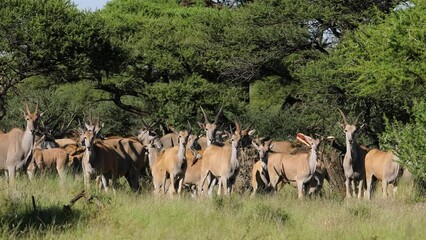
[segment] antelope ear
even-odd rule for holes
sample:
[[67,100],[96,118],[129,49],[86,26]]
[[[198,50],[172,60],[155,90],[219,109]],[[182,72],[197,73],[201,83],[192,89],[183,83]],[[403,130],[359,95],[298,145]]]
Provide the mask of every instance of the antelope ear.
[[253,135],[256,131],[254,128],[252,131],[251,129],[248,133],[249,136]]
[[198,126],[202,129],[204,130],[205,127],[206,129],[206,125],[203,123],[197,122]]
[[19,109],[22,113],[24,117],[26,117],[26,113],[23,109]]
[[274,143],[271,143],[269,146],[269,150],[273,150],[271,149],[274,147]]
[[252,146],[256,149],[257,149],[258,151],[259,147],[253,140],[252,142]]

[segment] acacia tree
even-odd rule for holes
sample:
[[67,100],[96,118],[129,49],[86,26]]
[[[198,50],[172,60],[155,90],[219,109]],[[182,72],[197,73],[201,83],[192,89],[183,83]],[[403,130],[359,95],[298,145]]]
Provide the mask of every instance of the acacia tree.
[[113,48],[106,38],[100,21],[92,14],[88,12],[81,12],[68,0],[59,0],[39,1],[25,0],[21,1],[5,0],[0,3],[0,120],[6,114],[4,106],[6,100],[7,92],[17,84],[35,76],[43,76],[49,78],[55,83],[79,81],[86,78],[95,79],[106,70],[110,72],[115,70],[118,64],[112,63],[117,58],[119,50]]

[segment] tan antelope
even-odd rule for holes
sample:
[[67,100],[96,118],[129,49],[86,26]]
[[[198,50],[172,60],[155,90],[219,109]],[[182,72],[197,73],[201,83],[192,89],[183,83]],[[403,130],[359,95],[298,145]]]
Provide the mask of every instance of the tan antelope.
[[53,148],[45,149],[35,148],[33,152],[33,158],[30,164],[27,169],[28,174],[31,181],[34,174],[36,167],[42,171],[55,167],[57,171],[60,178],[60,184],[62,185],[64,182],[66,171],[66,167],[68,163],[68,155],[64,149],[60,148]]
[[239,170],[238,152],[239,154],[238,148],[240,144],[241,134],[240,124],[236,123],[236,131],[231,135],[230,133],[230,142],[226,142],[220,146],[213,144],[206,148],[203,155],[202,160],[201,174],[202,180],[198,188],[200,192],[203,190],[203,185],[209,175],[212,179],[217,178],[219,179],[218,195],[222,194],[221,193],[221,187],[223,187],[225,196],[226,195],[230,194],[237,175]]
[[301,198],[304,196],[304,184],[309,182],[315,173],[317,162],[317,150],[320,140],[312,138],[300,133],[297,134],[297,139],[311,148],[309,152],[299,152],[294,154],[282,153],[272,153],[269,155],[267,164],[271,187],[276,191],[277,189],[277,185],[281,180],[285,183],[290,183],[295,182],[298,190],[298,197]]
[[[302,145],[298,142],[290,141],[273,141],[272,139],[271,145],[271,149],[269,149],[273,152],[284,153],[295,153],[301,146]],[[261,143],[268,141],[270,141],[270,138],[268,137],[264,138],[256,138],[254,141]]]
[[265,190],[269,184],[269,176],[267,168],[267,163],[268,153],[272,151],[270,150],[274,147],[272,141],[264,141],[263,144],[261,142],[259,145],[254,141],[253,140],[252,144],[254,148],[258,151],[259,156],[259,160],[253,165],[252,174],[252,186],[253,190],[252,195],[253,197],[259,189],[259,188]]
[[149,158],[149,163],[152,175],[152,180],[154,187],[154,191],[153,189],[154,194],[158,194],[161,193],[161,189],[167,189],[167,186],[163,186],[164,182],[165,175],[164,160],[164,155],[165,149],[159,148],[155,145],[154,141],[152,141],[146,145],[145,146],[147,150],[148,160]]
[[120,157],[114,149],[114,148],[108,145],[96,140],[101,129],[98,125],[94,126],[85,124],[87,130],[80,129],[81,135],[80,137],[84,143],[84,145],[86,148],[82,161],[82,165],[83,169],[85,186],[88,190],[90,187],[90,175],[96,175],[101,177],[103,187],[106,192],[108,191],[108,182],[107,178],[109,174],[112,179],[113,188],[115,187],[118,177],[118,158]]
[[75,139],[64,138],[62,139],[55,139],[55,143],[57,144],[57,147],[62,148],[64,148],[69,145],[78,145],[77,141],[73,140]]
[[183,185],[189,187],[191,191],[192,196],[195,197],[197,194],[197,189],[201,182],[201,174],[202,160],[202,156],[204,152],[204,150],[191,150],[187,149],[186,152],[186,169],[183,181]]
[[[365,157],[368,151],[366,147],[358,144],[356,140],[356,136],[358,132],[359,128],[356,126],[360,117],[362,113],[360,113],[352,124],[349,124],[345,115],[339,108],[338,110],[342,117],[344,122],[341,126],[344,130],[346,142],[346,151],[343,162],[343,167],[345,176],[346,196],[347,198],[351,197],[351,189],[352,187],[353,196],[356,196],[356,190],[358,191],[358,198],[361,198],[364,186],[365,172]],[[356,182],[358,184],[358,188],[356,189]]]
[[383,196],[385,199],[387,196],[387,185],[392,182],[393,186],[393,193],[395,194],[397,190],[397,185],[399,177],[402,175],[402,169],[399,163],[398,164],[399,158],[391,151],[382,151],[378,149],[373,149],[368,152],[365,158],[365,167],[367,187],[366,194],[366,198],[369,199],[371,198],[371,188],[373,176],[378,180],[382,182],[382,186]]
[[[188,141],[186,151],[186,169],[184,177],[183,184],[188,187],[192,190],[192,195],[195,195],[197,189],[193,189],[194,184],[197,188],[201,180],[201,168],[202,154],[205,150],[196,150],[188,146],[193,145],[196,141],[198,137],[192,133],[188,138]],[[152,171],[154,188],[154,193],[158,194],[164,183],[163,180],[165,176],[164,160],[164,156],[163,154],[165,150],[158,150],[153,142],[152,142],[145,146],[148,150],[148,153],[151,171]],[[166,183],[165,188],[167,189],[170,183]]]
[[212,143],[216,142],[216,132],[218,128],[218,121],[219,117],[222,112],[222,108],[221,107],[215,118],[213,123],[210,122],[203,108],[200,106],[201,109],[204,117],[205,122],[204,123],[198,122],[198,124],[200,128],[205,130],[207,141],[206,147],[210,146]]
[[68,166],[70,167],[72,172],[75,174],[81,171],[82,169],[82,160],[85,152],[85,148],[76,144],[75,145],[71,144],[69,144],[62,148],[67,152],[69,159]]
[[178,136],[178,142],[177,140],[178,145],[174,147],[165,149],[163,162],[165,171],[165,175],[163,185],[165,193],[166,191],[165,187],[166,185],[166,179],[169,178],[171,186],[170,193],[173,194],[176,192],[176,181],[178,181],[178,193],[181,192],[184,176],[186,169],[186,147],[188,140],[188,138],[191,133],[186,131],[179,131]]
[[201,174],[202,156],[205,150],[196,150],[195,148],[200,137],[194,134],[189,134],[186,152],[186,169],[183,182],[183,185],[189,187],[194,198],[197,194],[197,189],[200,184],[201,180]]
[[7,133],[0,133],[0,170],[8,170],[8,175],[10,185],[14,185],[15,172],[23,167],[27,162],[31,154],[35,136],[35,132],[38,127],[38,122],[39,118],[44,114],[38,111],[38,103],[35,110],[32,114],[26,104],[26,111],[21,110],[23,114],[26,121],[26,127],[25,132],[18,128],[14,128]]

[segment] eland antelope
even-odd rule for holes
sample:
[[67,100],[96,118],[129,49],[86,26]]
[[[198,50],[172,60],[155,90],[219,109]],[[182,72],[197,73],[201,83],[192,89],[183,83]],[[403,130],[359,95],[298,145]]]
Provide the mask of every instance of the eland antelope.
[[106,192],[108,191],[108,182],[107,177],[110,175],[112,178],[113,189],[115,187],[118,177],[118,158],[120,157],[114,149],[110,146],[101,142],[96,140],[100,132],[101,128],[96,123],[96,126],[92,126],[85,124],[87,130],[80,129],[80,137],[86,148],[83,156],[82,163],[83,170],[84,176],[84,182],[87,189],[91,188],[90,187],[90,175],[97,175],[97,177],[101,177],[103,187]]
[[14,128],[7,133],[0,133],[0,170],[6,169],[8,172],[9,184],[14,185],[15,172],[23,167],[27,162],[31,154],[34,142],[35,136],[35,132],[38,127],[38,119],[45,113],[39,113],[38,103],[35,110],[32,114],[26,104],[26,111],[21,110],[26,121],[26,127],[25,132],[18,128]]
[[[240,145],[241,133],[240,125],[236,122],[236,131],[231,135],[229,132],[230,142],[226,142],[220,146],[212,144],[205,149],[202,159],[201,175],[202,179],[198,187],[200,193],[203,189],[204,183],[208,177],[214,178],[218,178],[219,182],[218,195],[222,194],[221,193],[221,187],[225,188],[224,189],[224,194],[227,195],[231,193],[232,187],[234,183],[239,170],[238,149]],[[210,185],[212,183],[207,183]]]
[[383,198],[387,198],[387,185],[391,182],[394,186],[393,193],[395,194],[397,190],[398,179],[402,174],[402,168],[398,162],[399,158],[391,151],[382,151],[378,149],[373,149],[368,152],[365,158],[365,167],[367,187],[366,194],[366,198],[369,199],[371,198],[371,188],[373,177],[374,176],[378,181],[379,179],[382,183]]
[[351,187],[354,197],[356,194],[356,184],[358,181],[358,198],[361,198],[364,187],[365,173],[365,157],[368,151],[367,148],[357,143],[356,138],[359,128],[356,126],[361,115],[361,113],[356,117],[355,121],[351,124],[349,124],[345,115],[339,108],[338,110],[342,117],[345,124],[340,124],[344,131],[346,142],[346,151],[343,162],[343,167],[345,176],[346,196],[347,198],[351,197]]
[[294,154],[282,153],[273,153],[269,154],[268,160],[267,164],[271,187],[276,191],[277,189],[277,184],[281,181],[288,183],[295,182],[298,190],[298,197],[301,198],[304,196],[304,184],[309,182],[314,175],[316,170],[317,160],[317,149],[321,139],[314,139],[298,132],[297,139],[311,148],[309,152],[299,152]]

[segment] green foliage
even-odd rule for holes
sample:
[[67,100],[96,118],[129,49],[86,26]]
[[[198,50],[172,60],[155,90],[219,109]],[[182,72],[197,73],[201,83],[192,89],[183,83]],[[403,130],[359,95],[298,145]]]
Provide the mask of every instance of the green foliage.
[[85,36],[80,35],[83,28],[84,14],[78,11],[69,1],[61,0],[42,1],[42,2],[29,0],[21,1],[11,1],[7,0],[1,2],[0,15],[0,45],[3,52],[0,61],[7,60],[0,65],[6,67],[1,70],[11,74],[8,70],[13,69],[21,74],[9,77],[23,78],[39,74],[55,73],[59,76],[65,77],[66,75],[74,77],[84,72],[85,68],[84,66],[88,64],[88,59],[84,57],[83,47],[85,42]]
[[231,110],[235,113],[242,112],[245,106],[244,102],[248,99],[242,90],[243,89],[223,84],[213,84],[198,76],[193,76],[182,81],[176,81],[168,83],[156,83],[147,87],[147,100],[149,103],[149,111],[156,114],[151,117],[166,119],[168,123],[176,127],[187,128],[187,121],[193,124],[197,121],[204,121],[202,117],[203,116],[199,107],[203,106],[207,111],[211,110],[213,112],[223,106],[224,111]]
[[415,104],[412,111],[414,115],[411,123],[405,124],[398,121],[391,122],[387,121],[386,130],[381,136],[381,141],[384,148],[390,149],[395,151],[399,157],[400,161],[404,168],[408,169],[420,182],[422,185],[426,180],[426,131],[425,127],[426,121],[426,102],[422,101]]
[[351,112],[356,116],[359,112],[364,112],[362,120],[366,123],[366,130],[363,134],[367,134],[370,139],[366,141],[377,145],[378,135],[386,129],[383,119],[383,115],[391,119],[395,118],[403,123],[408,122],[411,114],[410,110],[414,100],[422,98],[426,84],[424,75],[425,69],[424,61],[425,55],[425,30],[424,26],[426,13],[425,3],[415,2],[416,6],[408,9],[395,11],[378,23],[361,26],[358,30],[346,35],[341,42],[330,54],[309,63],[304,67],[297,69],[295,76],[302,82],[294,95],[302,94],[307,97],[308,102],[314,101],[326,103],[328,109],[333,109],[339,107]]

